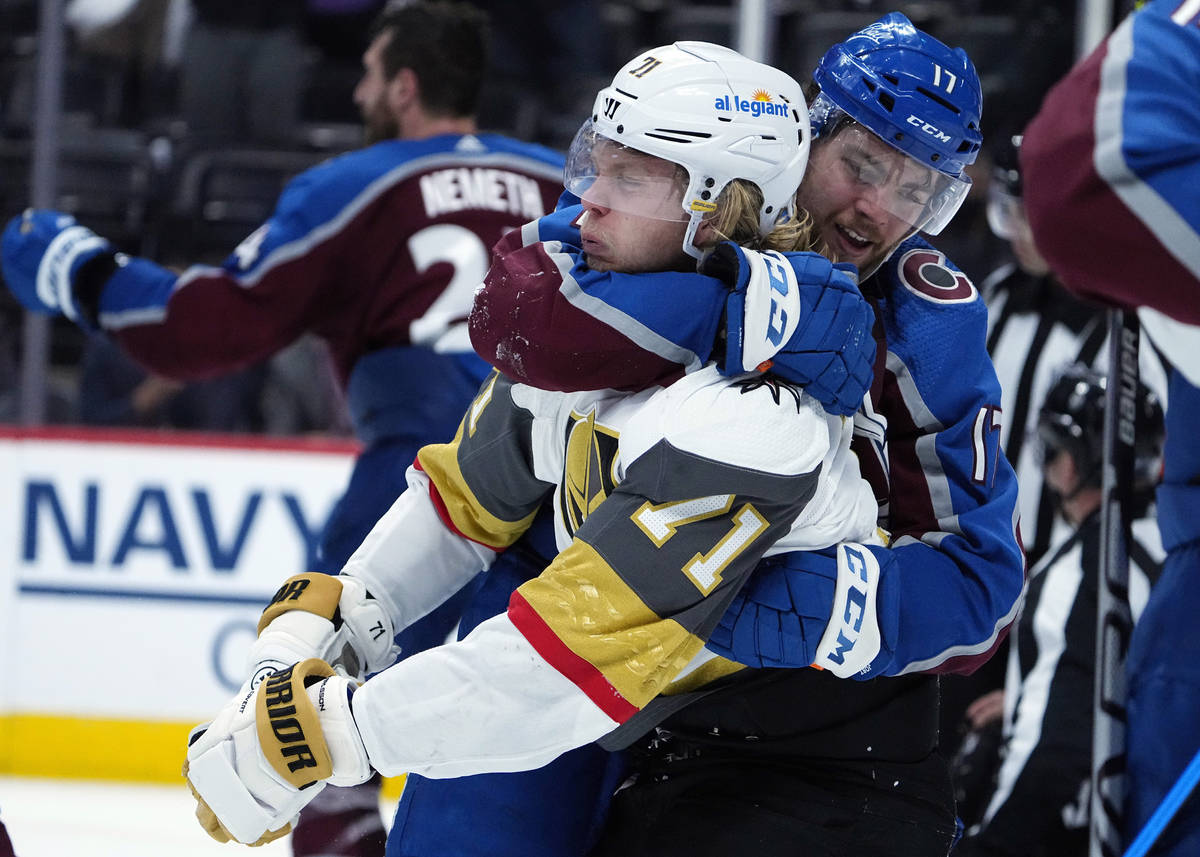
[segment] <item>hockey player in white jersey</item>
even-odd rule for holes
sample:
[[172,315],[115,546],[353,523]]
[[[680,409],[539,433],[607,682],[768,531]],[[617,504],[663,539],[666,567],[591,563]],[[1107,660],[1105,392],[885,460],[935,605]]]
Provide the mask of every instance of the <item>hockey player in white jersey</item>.
[[[673,711],[651,734],[623,744],[606,735],[602,746],[629,746],[634,775],[614,797],[599,855],[738,854],[753,840],[757,853],[944,854],[954,836],[954,801],[938,748],[938,672],[968,672],[987,660],[1015,615],[1023,578],[1016,528],[1016,478],[998,446],[1000,387],[983,347],[987,311],[969,279],[912,230],[937,230],[962,199],[980,139],[981,86],[970,60],[892,13],[829,50],[814,74],[822,90],[810,113],[814,153],[797,196],[827,244],[859,265],[879,345],[869,400],[855,417],[859,463],[876,488],[881,523],[893,534],[894,548],[869,550],[881,567],[875,607],[883,644],[876,659],[851,682],[808,668],[829,616],[818,611],[820,569],[836,570],[838,557],[797,552],[763,561],[707,644],[746,665],[800,668],[766,671],[729,679],[685,708],[672,696]],[[489,278],[477,296],[470,329],[477,351],[515,378],[549,389],[625,388],[685,372],[711,354],[727,361],[742,359],[743,327],[704,273],[668,272],[639,274],[640,288],[619,287],[579,263],[569,270],[542,266],[515,289],[508,278]],[[532,261],[538,240],[580,247],[589,231],[573,225],[580,208],[561,208],[521,231]],[[813,378],[838,378],[834,363],[813,360]],[[911,134],[916,117],[941,135]]]
[[[207,726],[194,731],[187,754],[187,779],[198,796],[201,820],[214,837],[250,843],[274,838],[321,787],[359,783],[375,771],[440,777],[535,768],[644,714],[653,699],[703,686],[745,668],[705,652],[703,643],[757,562],[768,554],[845,543],[880,545],[875,498],[849,449],[851,421],[829,414],[804,392],[767,374],[726,379],[709,366],[671,384],[628,394],[607,390],[565,394],[534,389],[495,374],[484,384],[451,442],[421,449],[403,493],[336,578],[304,574],[286,581],[264,614],[254,651],[258,676]],[[576,155],[577,176],[591,169],[582,227],[590,261],[613,271],[685,270],[724,237],[714,224],[750,220],[766,234],[790,205],[808,159],[808,117],[800,87],[785,74],[715,45],[682,42],[638,57],[618,74],[662,82],[656,105],[672,105],[671,132],[637,122],[641,105],[602,92]],[[540,576],[517,589],[506,613],[486,621],[465,639],[391,664],[391,636],[429,611],[520,537],[546,499],[553,502],[558,553]],[[764,324],[786,338],[788,299],[797,293],[796,275],[782,254],[724,250],[773,286],[775,304],[763,310]],[[870,603],[876,567],[867,550],[838,585],[832,616]],[[831,621],[816,661],[840,674],[849,668],[841,623]],[[517,253],[495,260],[518,277],[525,257]],[[334,673],[335,666],[357,677],[388,667],[362,684]],[[869,641],[852,655],[863,666],[874,657]],[[800,222],[794,218],[783,223],[791,247]],[[869,612],[856,625],[869,635],[875,624]]]

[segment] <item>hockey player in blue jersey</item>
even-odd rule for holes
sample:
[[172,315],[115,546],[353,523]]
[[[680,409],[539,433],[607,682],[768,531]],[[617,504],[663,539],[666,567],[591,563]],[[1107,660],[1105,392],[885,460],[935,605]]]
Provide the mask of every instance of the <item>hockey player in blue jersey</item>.
[[[1047,95],[1041,111],[1026,131],[1021,158],[1026,180],[1026,203],[1037,245],[1068,288],[1082,295],[1138,310],[1143,332],[1175,367],[1168,384],[1163,479],[1157,493],[1158,520],[1168,560],[1130,641],[1126,663],[1127,701],[1125,840],[1129,846],[1200,746],[1200,664],[1195,657],[1200,641],[1200,453],[1195,427],[1200,420],[1200,195],[1200,5],[1194,0],[1153,0],[1131,15]],[[1194,793],[1149,853],[1173,857],[1200,854],[1200,817]]]
[[[458,334],[472,286],[483,272],[485,249],[505,231],[548,210],[561,185],[553,154],[473,131],[458,102],[440,103],[434,116],[422,110],[421,85],[455,99],[479,58],[475,45],[451,50],[421,22],[427,5],[418,2],[389,11],[364,58],[366,73],[356,92],[374,146],[306,173],[290,185],[272,219],[249,237],[221,268],[193,268],[178,278],[148,260],[115,258],[106,242],[56,212],[32,212],[13,221],[5,236],[5,280],[36,310],[65,312],[85,325],[100,326],[129,351],[164,374],[200,374],[219,370],[286,341],[307,326],[328,339],[347,385],[359,435],[367,445],[324,541],[324,566],[335,568],[399,490],[395,482],[421,441],[449,435],[466,402],[453,398],[475,384],[462,379],[483,362],[461,351],[467,340]],[[398,817],[396,841],[416,815],[436,847],[447,846],[450,831],[488,854],[513,808],[502,798],[483,811],[468,792],[428,806],[409,789]],[[581,769],[561,766],[542,775],[546,785],[527,793],[521,811],[541,809],[550,794],[562,806],[583,806],[588,821],[601,783]],[[478,597],[462,624],[465,630],[504,607],[515,582],[529,576],[537,548],[520,542],[507,551],[488,574],[488,586],[500,592],[499,600]],[[538,826],[507,845],[520,853],[582,847],[574,828],[521,815]],[[843,311],[846,328],[861,335],[861,300],[836,277],[828,286],[832,303]],[[870,373],[863,356],[863,364],[829,392],[856,399]],[[359,667],[371,672],[385,664],[390,648],[385,645]],[[842,360],[834,336],[822,333],[826,359]],[[304,834],[306,813],[293,842],[299,853],[313,838]],[[423,647],[409,635],[400,641],[408,654]],[[272,665],[255,650],[255,673]],[[48,296],[39,291],[38,278],[56,283]],[[816,359],[809,346],[799,361]],[[410,66],[441,69],[418,74]],[[362,820],[375,808],[372,796]]]
[[[671,834],[644,826],[646,807],[684,808],[688,799],[679,792],[709,760],[739,756],[750,738],[762,754],[855,753],[880,759],[892,752],[936,754],[936,682],[927,673],[972,669],[989,656],[1013,619],[1023,580],[1023,560],[1016,534],[1016,479],[997,447],[1001,394],[984,348],[985,308],[970,280],[914,232],[936,232],[949,220],[969,188],[964,170],[979,150],[980,89],[970,60],[913,28],[902,15],[892,14],[830,50],[814,74],[821,91],[812,102],[813,155],[798,196],[834,257],[854,262],[864,274],[860,288],[875,308],[879,346],[874,384],[855,421],[860,463],[876,487],[881,522],[896,536],[893,549],[869,549],[880,568],[873,615],[857,627],[870,629],[875,655],[851,675],[904,675],[898,680],[842,682],[807,669],[775,673],[762,687],[720,690],[682,709],[637,747],[644,776],[617,794],[608,853],[633,853],[653,834],[656,852]],[[722,349],[713,349],[722,324],[723,296],[698,274],[639,275],[647,282],[637,290],[598,276],[584,264],[524,284],[519,307],[502,282],[488,281],[476,300],[471,332],[478,352],[510,374],[542,388],[633,387],[701,365],[714,353],[733,371],[756,366],[745,346],[757,340],[734,312]],[[755,666],[807,667],[827,626],[828,586],[842,557],[795,553],[771,561],[752,578],[708,643],[713,650]],[[583,260],[604,246],[579,225],[581,209],[567,207],[543,219],[521,237],[573,250]],[[741,289],[755,282],[756,255],[743,249],[731,265],[727,254],[714,254],[700,269]],[[838,715],[826,730],[807,731],[772,713],[781,706],[794,712],[837,699]],[[693,828],[707,831],[707,841],[730,843],[685,810],[671,831],[694,844]],[[895,744],[871,741],[880,718],[888,720]],[[816,380],[844,377],[844,367],[825,361],[832,372]],[[692,801],[700,813],[711,813],[714,801]],[[944,771],[926,771],[932,781],[944,781]],[[854,633],[842,639],[849,654]]]
[[[337,571],[403,485],[403,471],[423,442],[447,435],[489,368],[470,349],[464,324],[475,285],[487,267],[489,249],[505,232],[552,208],[560,190],[562,156],[546,148],[476,131],[474,116],[485,66],[485,17],[465,4],[419,2],[388,10],[375,22],[355,100],[363,115],[368,146],[312,168],[290,181],[270,219],[243,241],[219,267],[196,265],[177,275],[149,260],[119,255],[108,241],[58,211],[31,211],[12,219],[3,235],[3,275],[10,290],[32,310],[66,315],[87,329],[104,331],[141,364],[164,376],[183,379],[208,376],[251,364],[310,330],[327,342],[347,397],[357,436],[364,444],[348,490],[326,526],[319,555],[321,570]],[[445,628],[423,644],[443,639]]]
[[[270,218],[242,242],[220,266],[192,266],[180,275],[147,259],[118,256],[109,242],[60,212],[32,211],[13,219],[3,234],[3,272],[6,285],[32,310],[66,315],[88,329],[100,329],[141,364],[159,375],[187,380],[227,372],[264,358],[309,331],[327,343],[347,397],[357,438],[364,444],[344,492],[325,525],[314,569],[335,573],[404,487],[404,474],[422,444],[449,437],[489,367],[472,352],[464,326],[474,288],[487,268],[490,248],[506,232],[553,208],[561,188],[562,157],[557,151],[477,130],[475,116],[487,61],[485,16],[467,4],[422,1],[388,7],[373,24],[354,98],[363,116],[366,146],[306,171],[289,183]],[[365,857],[382,854],[384,830],[378,812],[378,790],[365,789],[357,807],[346,792],[325,821],[316,821],[316,806],[306,813],[292,842],[297,855],[337,853]],[[406,655],[443,641],[458,619],[466,593],[405,632],[398,644]],[[521,568],[523,546],[500,562]],[[386,645],[371,670],[391,662]]]
[[[482,622],[466,639],[413,656],[368,679],[360,689],[339,676],[317,685],[302,678],[331,674],[316,658],[249,688],[192,737],[187,770],[210,828],[248,843],[279,827],[322,786],[358,782],[373,768],[442,778],[538,768],[567,750],[619,731],[638,737],[675,704],[716,687],[753,681],[756,672],[703,652],[703,641],[764,552],[837,545],[857,560],[831,586],[825,623],[872,600],[866,544],[882,544],[873,487],[862,479],[850,443],[853,425],[779,377],[742,374],[726,379],[712,363],[690,374],[636,391],[593,390],[569,394],[537,389],[494,374],[481,389],[451,442],[423,447],[403,493],[337,578],[305,573],[287,581],[263,615],[260,641],[293,639],[340,664],[370,645],[355,629],[404,627],[513,543],[551,497],[557,553],[540,574],[513,593],[507,610]],[[637,56],[597,98],[598,114],[579,131],[566,180],[589,176],[589,219],[582,233],[596,271],[693,269],[702,250],[732,235],[792,248],[809,225],[777,214],[790,208],[808,153],[808,118],[798,84],[782,73],[716,45],[678,42]],[[891,758],[885,747],[906,740],[912,730],[891,722],[879,730],[878,783],[859,776],[863,765],[838,757],[816,780],[800,766],[783,779],[868,806],[851,824],[820,825],[805,841],[865,834],[917,853],[917,843],[946,850],[953,830],[953,807],[924,778],[928,763]],[[489,278],[516,289],[571,265],[572,249],[524,245],[518,233],[500,242]],[[564,782],[526,817],[525,842],[498,842],[509,854],[551,853],[530,845],[541,827],[573,809],[562,802]],[[497,853],[482,847],[491,832],[475,823],[473,842],[453,828],[422,847],[399,846],[391,853]],[[778,254],[768,256],[785,307],[795,311],[796,277]],[[813,654],[818,663],[840,674],[849,652],[834,638]],[[826,708],[813,705],[798,720],[813,740],[829,724]],[[761,104],[732,117],[712,110],[713,98],[727,96]],[[654,128],[667,115],[675,132],[667,141]],[[877,708],[887,689],[877,688],[867,708]],[[802,715],[794,706],[775,710],[786,719]],[[580,853],[588,844],[578,840],[561,853]],[[869,616],[862,636],[877,636]],[[793,806],[801,824],[808,808]],[[751,779],[744,790],[768,787]]]
[[[881,657],[871,671],[970,670],[987,658],[1012,618],[1023,579],[1014,508],[1016,486],[1010,466],[995,451],[1000,421],[998,383],[983,345],[987,311],[969,279],[915,231],[937,232],[949,221],[970,187],[964,170],[979,150],[980,88],[972,65],[961,50],[950,50],[895,12],[828,51],[813,75],[820,90],[812,102],[813,152],[797,197],[835,257],[853,262],[861,272],[860,289],[875,309],[878,348],[872,392],[856,418],[856,441],[865,472],[878,486],[882,522],[900,536],[892,549],[878,552],[887,578],[905,579],[907,590],[893,593],[907,607],[891,616],[902,649]],[[545,389],[633,387],[704,362],[724,339],[724,366],[743,369],[741,346],[751,339],[734,324],[718,338],[724,305],[705,277],[692,274],[638,275],[654,284],[635,291],[593,281],[546,278],[519,311],[510,293],[489,281],[476,299],[471,335],[478,351],[503,370]],[[738,600],[747,613],[722,631],[729,652],[748,662],[787,667],[808,663],[796,620],[787,618],[784,568],[757,577]],[[567,208],[541,219],[529,236],[580,247],[579,208]],[[717,260],[706,269],[745,287],[753,268],[744,252],[734,266]],[[931,594],[940,590],[967,598],[975,609],[947,617]],[[825,561],[814,556],[796,556],[801,568]]]

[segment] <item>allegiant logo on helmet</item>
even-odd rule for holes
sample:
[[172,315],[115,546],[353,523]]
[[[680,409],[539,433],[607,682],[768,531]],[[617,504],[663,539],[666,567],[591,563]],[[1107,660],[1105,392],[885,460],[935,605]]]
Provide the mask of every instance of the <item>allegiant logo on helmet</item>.
[[714,108],[719,111],[747,113],[756,118],[763,115],[787,117],[790,109],[786,103],[774,103],[769,94],[762,90],[757,90],[751,99],[746,99],[735,96],[726,95],[715,99]]

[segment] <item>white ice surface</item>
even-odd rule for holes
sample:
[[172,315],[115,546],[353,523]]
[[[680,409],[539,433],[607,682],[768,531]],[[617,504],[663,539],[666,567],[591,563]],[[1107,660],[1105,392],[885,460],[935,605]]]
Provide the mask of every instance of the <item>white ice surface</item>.
[[0,817],[4,822],[18,857],[235,857],[236,853],[254,857],[287,857],[291,853],[287,837],[250,851],[231,844],[218,844],[205,834],[194,817],[195,802],[184,785],[176,786],[74,781],[0,776]]

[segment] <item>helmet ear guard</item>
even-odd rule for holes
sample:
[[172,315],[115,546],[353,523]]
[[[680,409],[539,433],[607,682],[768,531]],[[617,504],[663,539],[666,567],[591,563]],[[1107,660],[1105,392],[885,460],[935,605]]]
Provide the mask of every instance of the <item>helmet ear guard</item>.
[[811,139],[807,109],[799,84],[784,72],[749,59],[726,47],[702,42],[679,42],[646,51],[625,65],[608,85],[597,94],[592,115],[573,142],[564,179],[567,189],[587,200],[596,180],[597,164],[591,159],[591,176],[587,172],[589,146],[602,139],[682,167],[688,177],[673,211],[659,219],[677,219],[689,223],[683,249],[697,259],[703,254],[692,245],[698,223],[716,211],[719,195],[730,182],[740,178],[757,186],[764,197],[759,213],[759,234],[766,235],[778,220],[791,214],[794,194],[804,174]]

